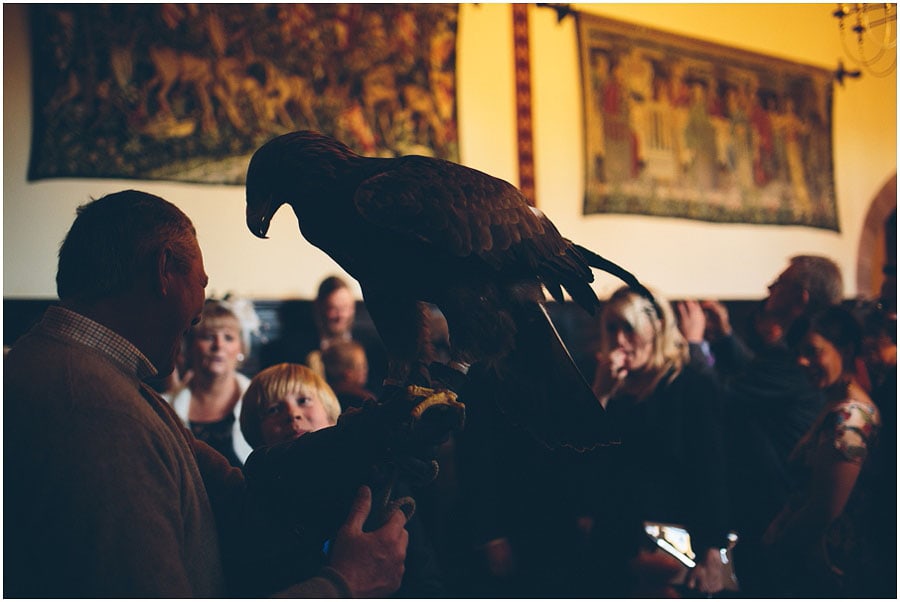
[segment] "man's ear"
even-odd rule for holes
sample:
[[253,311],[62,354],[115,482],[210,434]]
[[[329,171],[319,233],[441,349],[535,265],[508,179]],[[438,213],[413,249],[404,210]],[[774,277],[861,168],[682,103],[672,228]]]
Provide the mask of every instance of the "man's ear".
[[801,289],[801,293],[800,298],[802,305],[804,309],[809,306],[810,298],[810,294],[808,290],[804,288],[805,289]]
[[172,285],[172,279],[175,269],[174,254],[172,248],[165,246],[157,252],[155,266],[154,291],[164,297],[169,293]]

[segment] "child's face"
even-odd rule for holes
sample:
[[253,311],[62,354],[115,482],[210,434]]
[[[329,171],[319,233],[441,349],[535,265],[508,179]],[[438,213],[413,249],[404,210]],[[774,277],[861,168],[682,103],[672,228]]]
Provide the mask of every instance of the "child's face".
[[271,400],[260,408],[262,413],[261,428],[264,444],[270,445],[292,440],[304,434],[334,425],[317,395],[311,390],[305,390],[301,392],[292,392],[280,398]]

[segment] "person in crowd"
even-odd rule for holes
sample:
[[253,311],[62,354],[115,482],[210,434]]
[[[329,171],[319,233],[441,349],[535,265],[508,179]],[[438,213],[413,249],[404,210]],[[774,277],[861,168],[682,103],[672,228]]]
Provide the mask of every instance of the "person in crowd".
[[[710,300],[701,301],[691,299],[675,303],[678,315],[678,323],[679,329],[689,346],[690,361],[698,367],[705,369],[714,367],[716,362],[709,343],[710,339],[717,338],[725,334],[731,335],[731,329],[726,308],[721,303]],[[720,321],[712,320],[707,320],[706,315],[711,312],[718,312],[724,310],[724,319]],[[709,332],[708,329],[715,326],[719,326],[719,332]]]
[[728,308],[719,300],[682,300],[676,304],[680,332],[688,342],[691,360],[697,367],[710,367],[719,379],[727,383],[744,371],[753,360],[757,351],[778,345],[785,332],[775,315],[765,312],[765,299],[751,312],[746,330],[747,342],[732,327]]
[[179,388],[163,395],[172,405],[178,415],[198,439],[207,443],[226,457],[233,466],[241,467],[252,450],[242,435],[237,417],[240,413],[241,399],[251,380],[237,369],[244,360],[246,348],[239,319],[227,302],[208,299],[204,305],[199,323],[192,327],[186,338],[186,370]]
[[714,376],[690,363],[687,343],[679,332],[670,303],[656,293],[654,302],[625,286],[616,291],[604,306],[600,319],[602,331],[593,388],[621,442],[601,455],[601,471],[595,475],[590,510],[578,520],[593,542],[592,562],[605,574],[595,586],[607,595],[630,595],[640,586],[629,567],[650,540],[644,532],[644,521],[682,525],[689,531],[697,565],[685,576],[685,588],[710,595],[724,590],[726,570],[719,550],[728,547],[727,486],[720,391]]
[[[875,486],[873,495],[875,520],[882,527],[875,532],[871,543],[880,549],[880,556],[885,559],[886,566],[896,566],[897,550],[897,399],[897,351],[896,340],[897,332],[896,311],[885,305],[882,298],[877,303],[867,302],[856,308],[855,313],[863,329],[862,356],[870,387],[870,397],[878,408],[881,419],[877,448],[868,458],[869,472],[874,474]],[[896,585],[890,582],[878,597],[896,597]]]
[[843,297],[843,282],[839,267],[830,258],[814,255],[800,255],[791,258],[789,264],[769,287],[769,294],[751,318],[748,343],[742,346],[751,353],[733,352],[741,344],[736,333],[711,341],[711,348],[717,365],[730,362],[730,368],[723,375],[732,518],[741,541],[735,552],[737,569],[743,591],[749,595],[766,586],[763,574],[755,569],[764,565],[765,557],[759,546],[760,538],[771,521],[784,505],[793,487],[793,479],[787,467],[789,455],[821,411],[824,401],[821,391],[812,386],[786,343],[785,336],[796,320],[824,308],[839,304]]
[[[59,302],[48,309],[39,323],[12,347],[4,360],[4,515],[4,596],[47,598],[137,598],[224,597],[234,592],[228,586],[243,570],[240,557],[247,552],[237,534],[245,486],[243,473],[186,429],[172,409],[143,379],[170,373],[184,333],[200,319],[208,279],[193,223],[176,206],[159,197],[132,189],[104,196],[81,207],[60,248],[56,280]],[[387,596],[401,583],[407,540],[404,513],[395,511],[381,529],[362,531],[372,504],[371,490],[361,487],[346,519],[333,540],[328,564],[304,581],[289,584],[280,595],[298,597]]]
[[680,328],[690,342],[700,345],[706,342],[716,367],[722,376],[740,380],[753,361],[759,356],[784,347],[783,337],[795,319],[812,311],[841,302],[843,294],[843,284],[840,269],[833,261],[823,256],[799,255],[791,258],[788,266],[769,287],[769,295],[750,316],[751,323],[744,333],[746,340],[732,328],[728,309],[721,302],[713,300],[685,301],[678,305]]
[[861,359],[864,365],[866,378],[869,388],[873,392],[884,386],[892,379],[896,382],[897,352],[897,327],[896,314],[888,313],[880,303],[864,302],[858,303],[854,310],[854,314],[860,322],[862,329],[862,344]]
[[[441,548],[453,597],[467,598],[561,598],[584,597],[585,590],[577,577],[584,567],[577,562],[581,550],[577,545],[572,498],[577,487],[567,487],[569,471],[563,470],[571,459],[549,449],[502,411],[496,400],[509,392],[486,366],[475,364],[469,372],[467,384],[460,391],[460,401],[466,404],[466,427],[453,435],[449,469],[440,472],[451,477],[446,480]],[[597,568],[590,566],[589,573],[595,576]]]
[[[862,358],[871,398],[879,408],[882,419],[881,439],[884,458],[896,467],[897,385],[897,328],[896,313],[887,311],[880,302],[876,304],[868,303],[857,309],[857,317],[862,327]],[[885,476],[896,478],[896,470],[886,469]]]
[[336,342],[321,352],[321,356],[326,380],[337,396],[343,408],[361,407],[366,401],[374,399],[374,394],[366,388],[368,376],[368,364],[365,349],[360,343],[351,340]]
[[314,314],[321,347],[326,347],[333,342],[340,340],[352,340],[352,329],[356,315],[356,303],[347,281],[338,276],[329,276],[320,283],[315,301]]
[[843,597],[860,598],[879,597],[885,593],[885,584],[896,585],[896,564],[887,565],[880,549],[874,545],[876,533],[884,529],[873,509],[873,494],[878,483],[870,474],[870,458],[877,441],[881,421],[878,409],[856,378],[856,364],[861,342],[860,326],[848,310],[836,305],[798,320],[790,332],[790,341],[797,352],[798,362],[816,388],[824,392],[825,404],[823,410],[800,440],[790,456],[791,467],[797,472],[797,489],[766,531],[763,540],[770,569],[770,594],[779,597]]
[[322,352],[334,343],[353,340],[362,344],[366,352],[369,371],[366,388],[376,394],[380,394],[387,364],[385,349],[374,329],[365,328],[357,319],[355,297],[347,281],[339,276],[333,275],[327,277],[320,282],[310,315],[295,316],[289,321],[285,315],[282,322],[292,324],[291,329],[282,339],[271,342],[261,352],[263,368],[285,362],[301,363],[310,367],[324,377],[324,366],[322,360]]
[[310,340],[306,343],[308,351],[303,362],[324,375],[321,353],[334,343],[351,340],[356,341],[364,347],[367,358],[368,372],[365,388],[377,395],[381,392],[387,364],[386,352],[378,334],[372,326],[368,327],[357,319],[355,299],[347,281],[340,277],[332,275],[324,279],[319,285],[313,307],[313,314],[317,336],[316,341]]
[[302,362],[317,371],[320,375],[324,375],[324,369],[321,358],[321,352],[338,341],[348,341],[353,339],[352,329],[354,324],[356,312],[356,301],[346,281],[337,276],[329,276],[320,283],[313,306],[313,315],[316,329],[315,340],[311,338],[308,343],[309,349]]
[[300,364],[283,363],[265,369],[254,376],[245,394],[239,423],[246,440],[255,448],[289,441],[310,432],[335,425],[342,411],[338,398],[325,380],[311,368]]
[[[338,398],[323,377],[310,368],[299,364],[283,363],[265,369],[254,376],[245,394],[240,419],[240,425],[248,442],[255,448],[280,444],[293,440],[312,432],[335,426],[342,411]],[[409,541],[405,573],[396,597],[446,597],[434,555],[417,513],[407,521]],[[394,486],[394,494],[402,497],[410,493],[410,489],[401,482]]]

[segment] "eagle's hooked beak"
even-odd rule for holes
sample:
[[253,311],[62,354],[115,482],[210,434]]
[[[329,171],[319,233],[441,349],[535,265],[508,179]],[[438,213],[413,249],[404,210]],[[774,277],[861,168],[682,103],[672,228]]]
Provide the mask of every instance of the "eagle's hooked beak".
[[259,238],[266,239],[266,235],[269,228],[274,211],[272,211],[272,199],[270,198],[262,202],[255,202],[257,203],[248,202],[246,210],[246,220],[247,226],[253,235]]

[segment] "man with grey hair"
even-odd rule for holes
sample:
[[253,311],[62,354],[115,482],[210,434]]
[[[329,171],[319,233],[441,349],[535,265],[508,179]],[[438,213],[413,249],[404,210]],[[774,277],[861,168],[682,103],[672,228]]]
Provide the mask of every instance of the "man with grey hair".
[[768,286],[769,294],[754,316],[752,349],[739,341],[733,333],[711,344],[717,363],[722,359],[731,362],[731,373],[724,378],[725,410],[730,469],[733,525],[741,536],[741,552],[735,566],[743,568],[743,575],[739,574],[744,594],[765,596],[765,584],[755,582],[756,545],[770,522],[783,506],[792,488],[792,480],[787,467],[787,460],[799,439],[805,434],[822,409],[824,399],[808,380],[785,341],[790,328],[800,317],[841,302],[843,298],[843,283],[839,267],[825,256],[799,255],[791,258],[788,267]]
[[[105,196],[82,206],[59,251],[57,286],[60,303],[49,308],[38,325],[14,344],[4,361],[4,597],[71,598],[221,597],[235,593],[229,589],[241,567],[228,561],[256,550],[240,549],[241,511],[246,494],[244,476],[213,449],[194,438],[168,404],[144,380],[171,372],[183,334],[199,320],[208,280],[193,224],[176,206],[154,195],[131,190]],[[371,491],[362,487],[346,521],[334,538],[329,565],[311,578],[287,588],[281,595],[297,597],[387,596],[399,587],[407,543],[406,518],[398,509],[380,529],[365,532],[361,529],[371,507]]]
[[789,265],[769,287],[769,296],[766,301],[765,311],[778,322],[785,333],[799,316],[812,313],[830,306],[840,304],[843,300],[843,282],[839,267],[831,260],[823,256],[807,255],[799,255],[791,258]]

